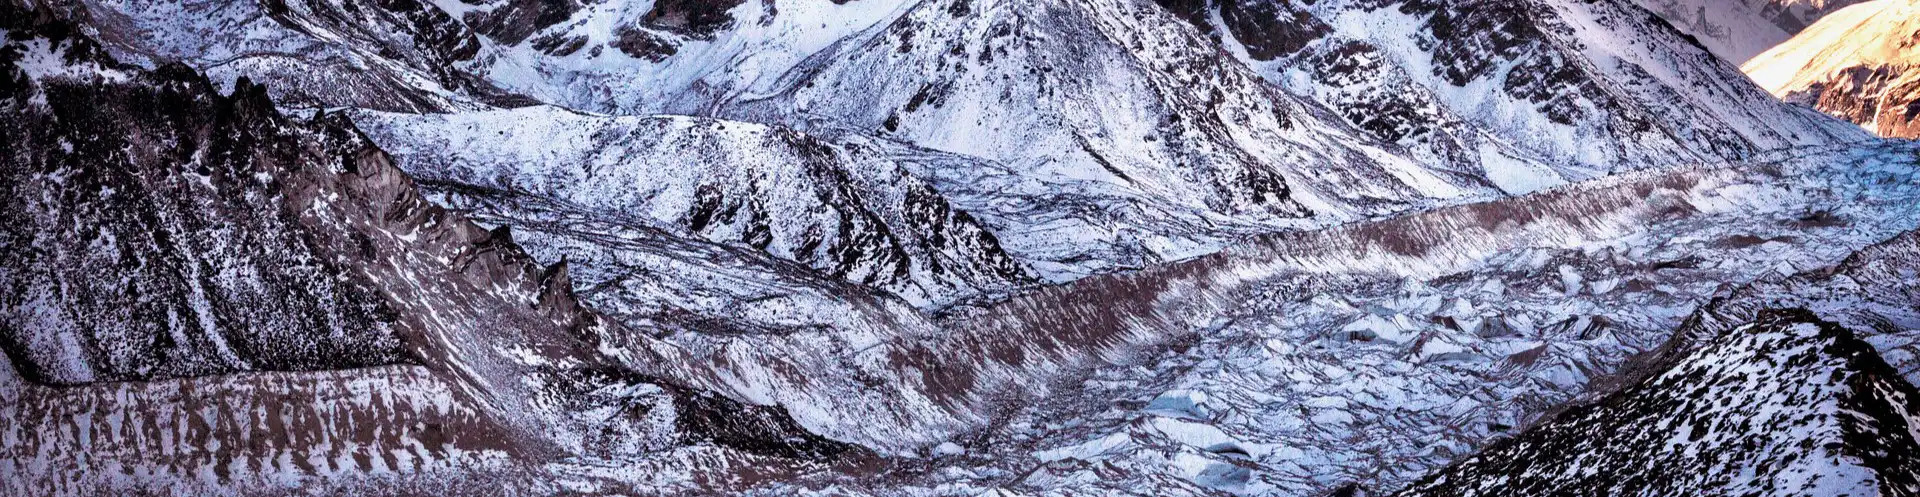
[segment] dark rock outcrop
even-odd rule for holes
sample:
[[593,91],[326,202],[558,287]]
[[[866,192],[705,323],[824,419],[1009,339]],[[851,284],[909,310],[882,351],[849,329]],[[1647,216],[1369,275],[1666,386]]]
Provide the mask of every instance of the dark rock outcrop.
[[1920,495],[1920,440],[1915,439],[1915,424],[1920,422],[1920,392],[1876,354],[1873,347],[1838,325],[1820,320],[1805,309],[1768,310],[1657,375],[1592,404],[1574,408],[1422,479],[1397,496],[1537,495]]
[[701,39],[709,39],[717,33],[730,27],[734,21],[728,11],[746,0],[657,0],[650,11],[642,17],[642,22],[647,26]]
[[464,20],[469,26],[501,43],[516,44],[543,29],[567,20],[580,7],[572,0],[463,0],[469,3],[482,4],[485,9],[466,14]]
[[[778,407],[757,407],[636,373],[597,353],[593,341],[619,326],[578,305],[564,265],[541,266],[512,242],[509,229],[486,230],[427,201],[404,174],[342,115],[321,113],[304,120],[281,115],[263,88],[244,79],[226,96],[195,71],[176,64],[150,72],[113,61],[100,46],[42,6],[1,2],[0,118],[14,125],[0,131],[0,204],[5,206],[0,242],[0,350],[5,352],[8,396],[45,417],[4,415],[0,431],[26,430],[40,421],[87,433],[94,421],[157,415],[156,423],[190,427],[182,436],[201,441],[190,459],[138,448],[170,441],[102,435],[102,444],[132,443],[112,456],[127,472],[169,467],[225,471],[225,461],[255,457],[260,447],[281,447],[297,459],[349,457],[341,448],[309,444],[315,438],[394,448],[455,436],[381,424],[389,418],[462,426],[466,449],[498,452],[510,467],[560,458],[636,457],[690,445],[714,445],[738,453],[818,460],[849,448],[804,432]],[[112,474],[26,463],[66,449],[9,440],[6,481],[40,482],[78,495],[125,489]],[[286,411],[295,426],[247,442],[251,402],[249,390],[313,402]],[[368,407],[367,382],[397,382],[392,406]],[[107,382],[156,382],[156,388],[113,394]],[[106,404],[74,410],[54,405],[64,396]],[[363,472],[309,467],[294,473],[338,477]],[[157,477],[133,482],[134,489],[170,488],[172,480]],[[191,394],[201,384],[237,393]]]

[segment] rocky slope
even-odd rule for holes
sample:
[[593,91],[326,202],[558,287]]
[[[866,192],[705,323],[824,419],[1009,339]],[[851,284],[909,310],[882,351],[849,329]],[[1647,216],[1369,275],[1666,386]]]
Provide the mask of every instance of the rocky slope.
[[[720,461],[750,460],[758,454],[802,460],[844,450],[844,446],[804,433],[779,409],[754,407],[640,375],[593,351],[589,338],[621,326],[577,305],[564,265],[538,266],[500,230],[487,231],[426,201],[390,160],[336,113],[301,121],[280,115],[261,87],[241,79],[227,96],[189,68],[173,64],[152,72],[121,64],[42,5],[0,3],[5,88],[0,110],[15,126],[2,133],[5,217],[0,244],[12,256],[0,264],[0,348],[7,355],[4,452],[7,485],[84,495],[102,492],[181,492],[230,480],[229,491],[292,484],[337,485],[460,462],[516,468],[564,457],[610,458],[712,448]],[[426,461],[401,463],[392,452],[411,449]],[[552,483],[520,479],[530,489]],[[72,464],[95,456],[102,465]]]
[[150,67],[171,62],[185,63],[201,70],[224,87],[241,75],[268,86],[282,106],[348,106],[408,112],[438,112],[484,108],[487,104],[514,105],[527,100],[496,89],[491,83],[459,69],[457,64],[476,58],[484,43],[472,30],[432,4],[406,0],[313,0],[241,2],[200,1],[154,2],[112,0],[49,1],[84,21],[84,26],[120,60]]
[[1872,346],[1841,326],[1819,320],[1811,312],[1796,309],[1761,312],[1752,323],[1729,331],[1664,372],[1590,405],[1578,406],[1427,477],[1395,495],[1573,495],[1597,491],[1612,494],[1799,495],[1920,495],[1920,392],[1877,355]]
[[660,229],[754,249],[811,267],[827,277],[884,290],[924,305],[944,306],[959,298],[1017,287],[1037,280],[1026,262],[1047,260],[1026,251],[1011,255],[991,230],[914,173],[946,161],[973,168],[973,163],[958,157],[906,157],[872,144],[831,142],[790,130],[745,123],[686,117],[616,118],[587,115],[546,106],[513,110],[427,116],[403,114],[363,114],[360,120],[378,141],[386,143],[411,173],[428,181],[481,189],[529,193],[562,200],[595,212],[603,219],[643,219]]
[[[983,434],[954,440],[957,446],[900,482],[845,482],[873,495],[943,495],[954,490],[1025,495],[1210,495],[1221,493],[1320,495],[1346,488],[1392,491],[1530,423],[1590,391],[1611,391],[1612,373],[1666,342],[1697,307],[1740,285],[1836,264],[1858,249],[1920,226],[1913,150],[1895,147],[1874,151],[1829,152],[1754,165],[1618,177],[1529,196],[1257,243],[1136,279],[1070,285],[1074,292],[1100,292],[1103,308],[1124,322],[1155,315],[1126,336],[1163,336],[1159,352],[1127,356],[1016,406]],[[1913,327],[1896,325],[1866,337],[1876,345],[1912,343]],[[1906,370],[1913,359],[1905,345],[1882,348],[1896,368]],[[1874,289],[1857,294],[1886,294],[1890,307],[1916,308],[1899,293]],[[1071,309],[1068,303],[1034,295],[1036,308]],[[1088,340],[1059,344],[1061,351],[1088,350]],[[1158,302],[1145,308],[1126,303],[1138,298]],[[949,332],[973,329],[955,319]]]
[[[160,15],[193,7],[177,1],[139,7],[89,0],[87,7],[126,23],[91,22],[108,39],[206,40],[202,53],[267,53],[245,39],[289,40],[358,53],[395,52],[383,62],[359,63],[396,81],[437,82],[425,92],[447,101],[503,102],[479,81],[554,104],[617,114],[679,113],[743,120],[796,129],[825,142],[904,142],[957,160],[908,161],[904,168],[986,226],[1023,263],[1053,281],[1201,255],[1248,234],[1359,219],[1581,180],[1617,170],[1742,159],[1764,150],[1859,139],[1858,132],[1772,102],[1671,30],[1623,3],[1521,2],[1496,6],[1416,2],[1323,2],[1306,8],[1268,1],[1222,6],[1094,0],[791,2],[498,2],[311,2],[306,6],[230,5],[233,16],[290,27],[247,28],[267,34],[233,37],[240,23],[168,22]],[[471,130],[426,118],[382,139],[423,144],[465,140]],[[933,259],[908,257],[911,286],[925,286]],[[902,287],[912,300],[967,291]],[[569,117],[546,127],[622,127]],[[816,267],[829,266],[789,248],[773,254]],[[650,169],[627,173],[660,184],[678,179]],[[1300,31],[1271,21],[1273,12],[1296,15]],[[414,48],[380,49],[352,33]],[[777,237],[769,246],[803,246],[805,237]],[[601,206],[615,201],[568,194],[566,200]],[[473,157],[466,162],[504,163],[524,156]],[[1221,26],[1201,13],[1224,7]],[[1464,21],[1486,29],[1444,29]],[[892,233],[912,232],[912,226],[887,224]],[[772,225],[805,226],[809,220],[783,220]]]
[[1920,3],[1908,0],[1878,0],[1848,8],[1821,20],[1798,36],[1752,59],[1743,68],[1756,82],[1786,101],[1806,105],[1857,124],[1881,136],[1920,139],[1920,46]]
[[[1127,1],[694,3],[545,1],[230,3],[253,36],[201,38],[222,47],[258,39],[342,44],[383,60],[300,71],[315,79],[343,70],[432,75],[364,89],[396,98],[333,103],[402,110],[282,115],[254,82],[234,77],[232,96],[180,64],[145,70],[106,59],[176,33],[230,34],[228,23],[163,23],[169,4],[84,4],[132,18],[19,5],[4,4],[7,115],[4,210],[0,268],[0,341],[9,365],[0,376],[0,481],[67,492],[272,493],[277,484],[348,493],[561,493],[833,495],[1308,495],[1396,488],[1541,418],[1585,392],[1609,392],[1617,369],[1695,350],[1668,338],[1695,307],[1739,285],[1834,264],[1856,249],[1920,227],[1920,165],[1907,144],[1850,145],[1858,130],[1778,105],[1648,15],[1617,2],[1321,2],[1191,6]],[[622,113],[667,110],[730,118],[607,116],[494,99],[467,76],[547,100]],[[1270,232],[1411,210],[1423,213],[1314,231]],[[1897,319],[1869,340],[1912,343]],[[333,96],[295,78],[283,96]],[[1452,208],[1439,205],[1522,192],[1534,193]],[[94,46],[80,34],[136,38]],[[1277,11],[1298,23],[1254,23]],[[1883,346],[1896,369],[1913,359]]]
[[[1235,235],[1305,224],[1308,214],[1336,220],[1389,212],[1432,201],[1493,193],[1484,180],[1436,174],[1366,143],[1221,58],[1193,31],[1153,20],[1167,18],[1156,6],[1131,2],[999,2],[970,4],[861,2],[838,7],[803,3],[793,9],[742,4],[744,15],[712,34],[711,41],[684,40],[679,51],[656,62],[588,51],[539,61],[539,79],[514,79],[508,86],[573,106],[620,113],[670,111],[786,125],[820,136],[870,134],[995,163],[987,167],[954,162],[921,173],[957,203],[992,207],[968,209],[981,218],[1018,219],[1002,239],[1047,238],[1048,264],[1071,263],[1073,245],[1116,245],[1085,266],[1130,267],[1205,253]],[[607,22],[556,25],[553,34],[589,40],[610,39],[598,31],[623,24],[617,8],[636,16],[637,7],[609,3],[576,14]],[[812,9],[841,9],[848,13],[820,28]],[[628,82],[674,78],[645,86]],[[519,76],[492,66],[490,74]]]
[[1415,1],[1343,1],[1303,2],[1248,0],[1236,2],[1164,2],[1219,38],[1225,48],[1292,92],[1310,97],[1376,139],[1403,146],[1424,165],[1478,173],[1508,192],[1522,192],[1620,170],[1745,159],[1761,151],[1856,139],[1857,133],[1836,127],[1817,116],[1776,103],[1679,32],[1632,3],[1620,1],[1577,2],[1544,0],[1477,2]]
[[1744,63],[1799,33],[1829,14],[1867,0],[1637,0],[1638,4],[1657,14],[1683,32],[1693,37],[1723,59],[1736,65]]

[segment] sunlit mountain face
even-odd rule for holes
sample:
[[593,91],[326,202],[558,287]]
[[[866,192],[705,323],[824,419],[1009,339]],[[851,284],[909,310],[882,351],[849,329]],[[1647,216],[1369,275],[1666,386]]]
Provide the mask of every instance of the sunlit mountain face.
[[1160,496],[1559,495],[1569,491],[1657,495],[1920,495],[1920,278],[1920,146],[1882,136],[1912,136],[1916,3],[1644,0],[271,0],[0,0],[0,284],[0,495],[505,495]]
[[1873,1],[1851,7],[1828,16],[1794,38],[1749,61],[1742,69],[1766,89],[1787,101],[1812,107],[1857,124],[1881,136],[1900,138],[1920,137],[1920,70],[1920,3],[1909,1]]
[[1781,99],[1855,123],[1877,135],[1893,138],[1919,137],[1912,124],[1920,109],[1914,105],[1920,86],[1912,75],[1916,50],[1915,3],[1904,1],[1812,1],[1704,2],[1677,0],[1643,0],[1641,4],[1728,62],[1739,65],[1756,83]]

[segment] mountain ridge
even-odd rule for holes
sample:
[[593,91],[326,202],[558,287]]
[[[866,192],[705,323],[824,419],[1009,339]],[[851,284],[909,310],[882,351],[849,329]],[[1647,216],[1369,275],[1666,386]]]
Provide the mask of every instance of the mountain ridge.
[[1656,376],[1589,405],[1578,406],[1411,485],[1395,495],[1575,495],[1599,489],[1624,493],[1751,493],[1829,495],[1869,493],[1904,495],[1920,492],[1920,461],[1912,457],[1920,446],[1913,427],[1920,419],[1920,392],[1851,332],[1802,309],[1760,311],[1752,323],[1740,326]]
[[[0,115],[23,125],[0,132],[0,248],[18,252],[0,270],[0,493],[322,493],[1000,496],[1318,494],[1394,489],[1553,422],[1632,380],[1659,379],[1704,349],[1782,367],[1747,391],[1829,387],[1834,355],[1794,355],[1775,344],[1832,341],[1902,371],[1920,365],[1910,289],[1920,157],[1911,143],[1875,140],[1855,126],[1773,99],[1673,26],[1627,0],[1218,0],[862,0],[850,1],[292,0],[267,2],[0,0]],[[1652,414],[1731,419],[1683,373],[1674,386],[1628,393],[1670,399]],[[1660,437],[1624,436],[1599,456],[1627,475]],[[1803,307],[1852,331],[1851,338],[1796,314],[1736,335],[1726,332],[1773,307]],[[1727,446],[1828,433],[1725,429]],[[1824,407],[1740,400],[1794,420]],[[1667,455],[1716,450],[1691,440]],[[1556,454],[1520,454],[1546,468]]]
[[[0,3],[8,86],[0,108],[17,126],[0,136],[9,146],[0,173],[12,178],[0,200],[10,204],[0,245],[20,250],[0,267],[7,304],[0,342],[8,358],[9,410],[27,409],[45,417],[7,417],[6,432],[18,434],[26,421],[73,429],[73,438],[6,437],[10,476],[83,495],[106,489],[167,492],[195,487],[198,471],[229,471],[233,457],[251,457],[249,484],[328,477],[329,459],[270,464],[278,457],[360,458],[342,478],[378,477],[366,451],[426,444],[430,460],[543,461],[559,457],[602,457],[712,443],[746,458],[823,459],[848,449],[797,428],[783,410],[742,403],[622,369],[588,345],[595,330],[619,326],[578,305],[564,264],[538,265],[513,243],[508,229],[485,230],[426,201],[402,172],[339,113],[297,120],[280,115],[263,88],[242,79],[225,95],[190,68],[172,64],[151,72],[119,64],[43,6]],[[289,452],[217,455],[223,440],[250,436],[259,399],[312,399],[284,414],[302,426],[260,434],[262,448]],[[355,416],[427,419],[472,431],[467,437],[424,428],[389,431],[348,423]],[[113,465],[62,470],[37,462],[74,457],[96,430]],[[118,422],[145,414],[159,416],[152,428],[197,426],[197,435],[120,432]],[[339,303],[333,325],[281,301]],[[396,384],[395,404],[370,407],[369,387]],[[182,397],[207,402],[208,413],[179,408]],[[118,467],[166,472],[149,476],[99,472]],[[278,269],[248,270],[261,260],[292,259]],[[198,382],[210,387],[206,397],[192,396]],[[356,447],[333,446],[324,440],[354,440]],[[167,455],[193,441],[189,456]]]
[[1920,3],[1902,0],[1878,0],[1851,6],[1819,21],[1800,35],[1750,60],[1742,69],[1769,91],[1785,100],[1816,109],[1857,124],[1881,136],[1899,138],[1920,138],[1920,85],[1920,57],[1914,48],[1920,41],[1920,24],[1913,21],[1920,12]]

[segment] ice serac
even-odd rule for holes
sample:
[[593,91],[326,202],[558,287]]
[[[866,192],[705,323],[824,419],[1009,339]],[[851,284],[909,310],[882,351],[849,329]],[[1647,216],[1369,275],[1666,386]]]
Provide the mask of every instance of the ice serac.
[[1741,64],[1787,40],[1826,16],[1839,10],[1867,0],[1635,0],[1638,4],[1657,14],[1683,32],[1693,37],[1723,59],[1734,64]]
[[1578,406],[1425,478],[1396,495],[1421,496],[1623,494],[1772,495],[1913,495],[1920,489],[1920,392],[1876,354],[1873,346],[1843,328],[1802,309],[1761,311],[1751,323],[1737,327],[1655,376],[1590,405]]
[[1844,9],[1825,18],[1792,39],[1750,60],[1742,69],[1757,82],[1783,100],[1811,107],[1857,124],[1883,137],[1920,138],[1920,48],[1920,2],[1909,0],[1876,0]]
[[[595,352],[589,338],[619,326],[578,305],[564,265],[538,266],[500,229],[489,231],[426,201],[407,176],[338,113],[300,120],[281,115],[261,87],[241,78],[229,96],[183,64],[148,71],[119,62],[44,5],[0,2],[1,117],[12,125],[0,134],[1,219],[0,344],[8,363],[0,393],[10,400],[0,432],[74,434],[69,438],[0,437],[0,469],[9,485],[66,489],[74,494],[187,491],[206,472],[248,472],[232,489],[310,478],[351,480],[396,468],[389,450],[425,446],[423,457],[452,460],[442,441],[482,459],[537,465],[557,457],[631,457],[713,446],[723,461],[763,456],[805,459],[841,452],[846,447],[802,432],[780,409],[755,407],[638,374]],[[52,465],[97,441],[105,465]],[[274,399],[309,402],[273,411]]]
[[[1635,380],[1670,364],[1713,341],[1741,323],[1751,320],[1767,309],[1790,307],[1807,309],[1858,332],[1862,338],[1872,343],[1884,358],[1910,381],[1920,381],[1920,338],[1909,332],[1920,319],[1920,281],[1912,277],[1920,272],[1920,231],[1910,231],[1851,253],[1834,266],[1747,284],[1696,309],[1666,343],[1630,364],[1618,375],[1625,380]],[[1845,222],[1823,217],[1816,222]]]

